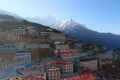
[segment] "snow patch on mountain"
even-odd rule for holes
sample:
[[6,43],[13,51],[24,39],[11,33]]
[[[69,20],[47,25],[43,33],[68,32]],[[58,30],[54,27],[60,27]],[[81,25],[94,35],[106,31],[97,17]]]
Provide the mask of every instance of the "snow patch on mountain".
[[79,23],[77,23],[71,18],[67,18],[69,19],[62,19],[56,22],[54,26],[56,29],[61,30],[59,31],[66,30],[67,32],[68,29],[72,29],[74,26],[78,24]]

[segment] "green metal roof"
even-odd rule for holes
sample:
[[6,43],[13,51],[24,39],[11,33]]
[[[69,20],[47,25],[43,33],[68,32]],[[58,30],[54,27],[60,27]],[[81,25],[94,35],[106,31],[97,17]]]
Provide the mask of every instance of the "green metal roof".
[[82,66],[84,64],[80,63],[76,63],[78,64],[75,64],[75,66]]
[[105,80],[117,80],[112,77],[106,77]]
[[72,73],[62,74],[60,75],[62,78],[72,76],[76,76],[80,74],[76,72],[77,73]]

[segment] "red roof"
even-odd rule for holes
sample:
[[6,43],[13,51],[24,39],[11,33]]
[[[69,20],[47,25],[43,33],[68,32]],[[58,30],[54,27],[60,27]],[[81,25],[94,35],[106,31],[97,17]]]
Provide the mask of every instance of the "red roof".
[[83,73],[77,76],[73,76],[65,78],[60,78],[56,80],[82,80],[95,79],[97,77],[95,76],[91,73]]
[[51,64],[62,63],[60,64],[70,63],[70,61],[66,60],[51,60],[49,61],[41,63],[44,65]]
[[66,63],[72,63],[70,61],[66,60],[58,60],[57,63],[65,64]]

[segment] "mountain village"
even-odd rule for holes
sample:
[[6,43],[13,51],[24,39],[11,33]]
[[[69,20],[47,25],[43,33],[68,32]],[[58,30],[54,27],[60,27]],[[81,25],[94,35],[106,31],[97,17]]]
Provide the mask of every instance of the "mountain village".
[[[120,76],[119,72],[120,70],[119,66],[120,67],[117,63],[118,62],[119,64],[120,57],[119,52],[120,54],[120,50],[111,50],[104,46],[101,46],[94,43],[78,41],[71,38],[65,36],[64,34],[60,33],[53,32],[52,29],[48,29],[44,31],[37,30],[35,26],[30,26],[23,28],[23,27],[2,31],[0,33],[1,38],[0,43],[1,41],[0,48],[0,80],[119,80]],[[5,40],[3,42],[2,38],[3,39]]]

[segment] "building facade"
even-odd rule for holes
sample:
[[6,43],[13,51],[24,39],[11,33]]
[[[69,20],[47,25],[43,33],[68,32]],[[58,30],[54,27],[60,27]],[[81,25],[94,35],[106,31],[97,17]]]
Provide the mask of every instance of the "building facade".
[[53,67],[49,68],[47,72],[47,76],[48,80],[55,80],[59,78],[60,78],[60,69],[56,67]]
[[[50,36],[50,40],[54,42],[56,42],[60,41],[58,42],[64,43],[65,41],[65,36],[63,34],[57,33],[51,33]],[[57,44],[58,43],[56,43],[56,44]]]
[[62,50],[69,49],[69,45],[67,44],[58,44],[54,47],[58,50]]
[[65,60],[59,62],[59,68],[61,69],[61,73],[65,74],[72,73],[73,73],[73,63],[69,61],[63,61]]
[[27,34],[26,33],[25,29],[21,28],[17,28],[19,29],[14,29],[6,31],[7,34],[14,35],[18,35],[19,36]]
[[16,46],[15,48],[14,44],[8,44],[10,43],[6,44],[8,43],[4,44],[1,44],[0,47],[0,54],[15,54],[16,50]]
[[20,52],[16,52],[15,59],[16,60],[23,60],[25,62],[31,62],[31,52],[27,52],[21,51]]
[[83,65],[85,69],[90,69],[88,70],[96,71],[98,68],[98,61],[95,59],[91,60],[86,60],[80,61]]
[[65,50],[60,50],[60,54],[61,58],[65,59],[69,59],[74,58],[79,56],[79,54],[77,50],[73,49],[67,49]]

